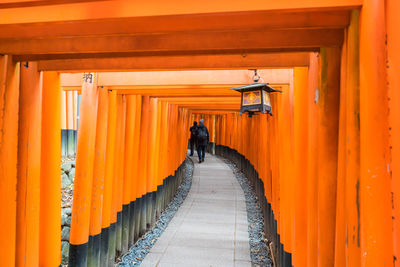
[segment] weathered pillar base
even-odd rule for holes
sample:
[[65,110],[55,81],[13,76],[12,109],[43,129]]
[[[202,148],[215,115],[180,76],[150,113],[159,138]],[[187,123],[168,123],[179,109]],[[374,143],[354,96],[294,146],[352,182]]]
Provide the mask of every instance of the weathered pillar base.
[[100,234],[92,236],[93,235],[89,236],[88,254],[87,261],[87,266],[90,267],[95,267],[100,266],[100,256],[101,236],[101,232]]
[[117,226],[115,225],[118,223],[111,223],[109,229],[109,233],[108,252],[108,259],[107,257],[108,266],[113,266],[113,265],[115,261],[116,243],[116,230]]
[[109,227],[105,228],[103,228],[101,233],[100,248],[100,267],[108,267],[108,254],[109,236]]
[[130,204],[124,204],[122,210],[122,214],[121,233],[121,253],[125,254],[128,250],[130,233]]
[[136,201],[131,201],[131,203],[129,205],[129,224],[128,228],[129,232],[128,243],[128,249],[132,246],[134,245],[135,240],[134,235],[135,237],[135,219],[136,221],[135,207]]

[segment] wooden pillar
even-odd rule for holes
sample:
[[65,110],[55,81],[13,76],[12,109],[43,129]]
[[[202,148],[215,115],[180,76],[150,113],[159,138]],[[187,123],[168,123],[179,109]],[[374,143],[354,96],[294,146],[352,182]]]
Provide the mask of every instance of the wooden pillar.
[[[293,164],[292,135],[291,133],[292,129],[291,125],[293,121],[291,110],[291,91],[288,87],[281,95],[281,102],[277,109],[278,127],[278,134],[279,138],[278,140],[280,153],[278,158],[279,166],[280,179],[279,183],[281,184],[279,192],[280,194],[280,203],[281,207],[280,212],[281,216],[279,222],[280,226],[281,243],[283,244],[283,248],[286,253],[291,252],[292,248],[291,243],[291,205],[290,200],[291,194],[290,186],[293,182],[291,172],[287,166]],[[285,255],[286,259],[289,255]],[[281,264],[286,264],[286,261]]]
[[57,266],[61,264],[61,219],[60,215],[61,199],[61,183],[60,172],[61,168],[60,164],[61,154],[61,99],[60,76],[58,72],[43,72],[42,107],[41,165],[40,198],[40,266]]
[[347,44],[346,81],[345,89],[346,91],[346,152],[346,176],[345,189],[346,221],[345,226],[347,244],[345,253],[347,266],[360,266],[360,244],[360,226],[360,194],[359,190],[360,186],[360,92],[359,51],[359,11],[353,11],[351,17],[351,22],[348,29]]
[[90,222],[89,231],[90,237],[89,237],[88,260],[88,267],[95,267],[100,266],[100,256],[101,234],[101,228],[102,208],[104,196],[105,168],[106,147],[107,135],[108,113],[108,91],[106,88],[100,87],[98,97],[98,106],[97,117],[94,161],[93,170],[93,176],[91,200]]
[[398,50],[400,46],[400,28],[398,27],[400,19],[398,12],[400,9],[400,1],[392,0],[386,0],[386,16],[387,38],[388,83],[390,112],[389,116],[391,145],[392,159],[391,165],[392,171],[392,180],[393,208],[392,216],[393,218],[393,240],[394,250],[393,257],[396,258],[395,266],[400,266],[400,165],[397,163],[400,162],[400,81],[400,54]]
[[61,130],[62,128],[61,137],[62,135],[61,142],[61,150],[62,156],[67,156],[67,108],[66,91],[64,90],[62,90],[61,95]]
[[133,244],[136,239],[138,238],[140,221],[141,196],[139,188],[140,184],[140,170],[139,166],[140,158],[140,153],[139,149],[140,145],[141,121],[142,111],[142,96],[136,94],[135,119],[135,126],[133,156],[132,169],[133,167],[133,178],[131,190],[132,195],[134,203],[134,223],[134,227],[130,226],[130,242]]
[[39,233],[40,203],[40,186],[41,144],[41,116],[42,104],[41,75],[37,68],[37,63],[30,62],[21,65],[20,96],[19,106],[18,157],[18,173],[17,194],[16,255],[16,266],[38,266],[39,262]]
[[318,102],[319,121],[318,130],[318,226],[318,266],[332,266],[334,262],[335,232],[336,196],[337,167],[338,143],[339,104],[340,80],[340,48],[321,48],[319,97]]
[[159,155],[160,157],[161,137],[161,130],[162,110],[162,103],[161,101],[157,101],[157,122],[156,139],[155,152],[154,156],[155,166],[157,166],[157,168],[155,171],[154,178],[155,176],[154,190],[157,191],[160,184],[162,184],[162,178],[160,174],[161,164]]
[[87,266],[87,256],[90,220],[90,214],[92,187],[96,129],[98,91],[97,86],[97,74],[92,73],[88,73],[84,75],[84,81],[82,87],[82,102],[81,102],[77,153],[76,160],[76,170],[75,174],[71,226],[70,240],[69,263],[70,266]]
[[108,267],[108,253],[110,237],[110,227],[112,204],[113,181],[114,175],[115,139],[116,131],[117,95],[115,90],[108,93],[108,110],[106,146],[105,165],[105,171],[103,199],[102,212],[102,228],[101,239],[100,258],[100,262],[102,267]]
[[317,53],[312,53],[310,56],[310,60],[308,82],[308,139],[308,147],[307,152],[308,156],[307,169],[307,221],[308,228],[307,229],[307,267],[313,267],[317,266],[317,253],[318,249],[317,244],[317,235],[318,223],[317,218],[318,196],[317,192],[318,182],[318,140],[318,120],[317,103],[319,98],[318,81],[318,73],[319,57]]
[[75,153],[75,149],[74,130],[74,92],[72,91],[67,91],[66,93],[66,97],[67,117],[67,155],[72,157]]
[[168,105],[164,100],[161,105],[161,126],[160,124],[161,131],[160,138],[161,136],[160,149],[160,153],[159,157],[160,169],[159,168],[161,178],[164,179],[168,176],[167,166],[167,162],[166,159],[168,156]]
[[0,203],[2,203],[2,207],[0,210],[0,266],[15,266],[16,230],[17,169],[18,147],[18,124],[19,100],[20,63],[13,63],[11,56],[0,56],[0,178]]
[[149,129],[149,122],[150,98],[147,96],[143,96],[142,102],[141,123],[140,133],[139,154],[139,166],[141,166],[138,178],[139,183],[138,184],[139,195],[142,197],[139,233],[140,237],[146,230],[146,223],[147,219],[146,215],[147,207],[146,191],[148,175],[147,164],[148,143]]
[[148,147],[148,159],[147,163],[148,171],[147,187],[147,192],[151,193],[156,191],[155,181],[156,181],[155,177],[157,168],[155,159],[156,155],[156,144],[157,128],[157,124],[158,110],[157,112],[158,104],[158,98],[150,98],[150,115],[149,130],[148,143],[147,141]]
[[117,115],[116,138],[115,154],[114,175],[113,190],[112,205],[111,224],[115,223],[115,249],[111,248],[112,253],[115,253],[113,257],[110,256],[110,264],[115,261],[115,255],[120,254],[121,250],[122,226],[122,208],[123,176],[124,158],[125,138],[126,106],[125,95],[117,95]]
[[293,251],[295,252],[293,256],[293,266],[306,266],[306,246],[303,245],[307,243],[307,203],[304,197],[307,193],[307,165],[308,159],[306,151],[307,151],[308,142],[307,138],[308,132],[308,67],[298,67],[294,69],[294,150],[294,164],[295,168],[294,177],[293,203],[294,207],[294,224],[292,237]]
[[130,220],[131,216],[131,212],[133,213],[133,207],[131,211],[130,204],[132,199],[132,189],[133,169],[134,147],[135,131],[136,95],[126,95],[126,109],[125,146],[124,170],[123,185],[123,191],[122,224],[122,253],[126,253],[129,247]]
[[359,192],[360,196],[359,209],[360,209],[361,261],[361,266],[393,266],[393,260],[392,201],[390,173],[389,122],[388,97],[386,73],[386,49],[385,44],[386,40],[385,21],[385,1],[375,0],[365,0],[361,11],[360,24],[360,166],[361,171]]
[[346,86],[347,68],[347,55],[348,51],[347,47],[348,31],[346,28],[344,36],[344,43],[342,47],[341,60],[341,69],[340,92],[339,119],[338,148],[338,159],[337,182],[336,212],[335,243],[335,258],[334,262],[335,266],[345,266],[346,229],[345,223],[346,206],[345,193],[346,171],[346,96],[347,90]]

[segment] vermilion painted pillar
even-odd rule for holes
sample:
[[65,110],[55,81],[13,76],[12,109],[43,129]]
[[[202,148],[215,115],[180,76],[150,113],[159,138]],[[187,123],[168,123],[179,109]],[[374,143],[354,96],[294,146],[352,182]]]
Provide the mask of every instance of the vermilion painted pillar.
[[318,224],[318,266],[331,266],[334,264],[335,230],[336,198],[337,174],[338,138],[339,108],[340,76],[340,48],[321,48],[320,57],[320,78],[318,108],[319,117],[318,132]]
[[108,250],[108,264],[110,267],[114,263],[118,242],[117,234],[118,230],[118,205],[120,186],[120,173],[121,164],[120,166],[122,135],[123,105],[122,100],[122,96],[117,94],[116,105],[116,116],[115,139],[115,145],[113,154],[114,158],[114,164],[112,174],[112,193],[111,202],[110,225],[109,237]]
[[42,105],[42,131],[41,154],[40,209],[40,256],[39,260],[40,266],[46,267],[57,266],[61,264],[61,219],[60,215],[61,199],[61,183],[60,172],[61,168],[60,164],[61,152],[61,99],[60,76],[58,72],[43,72]]
[[160,174],[161,165],[160,158],[161,134],[161,130],[162,110],[162,103],[161,101],[157,101],[157,127],[156,136],[155,157],[155,166],[157,166],[154,177],[155,177],[155,182],[154,187],[156,192],[159,188],[157,187],[162,184],[162,179],[163,179]]
[[147,206],[146,189],[148,176],[147,165],[148,144],[149,128],[149,116],[150,98],[147,96],[143,96],[142,103],[141,121],[139,151],[139,166],[142,166],[139,168],[138,185],[139,195],[142,197],[139,233],[140,236],[145,232],[146,228],[146,223],[147,219],[146,216]]
[[308,158],[306,153],[308,144],[308,109],[308,67],[298,67],[294,69],[294,164],[295,168],[294,176],[293,195],[294,215],[292,240],[294,256],[293,257],[293,266],[306,266],[306,246],[303,245],[307,243],[307,203],[304,197],[307,193],[307,166]]
[[[131,216],[134,212],[132,204],[131,206],[132,194],[132,189],[133,173],[134,143],[135,137],[136,99],[136,95],[126,95],[126,117],[125,138],[126,136],[125,145],[124,172],[123,183],[123,197],[122,220],[122,253],[126,253],[129,247],[130,240],[129,236],[130,230],[130,226],[134,226],[129,222],[135,219]],[[132,235],[130,239],[133,239]]]
[[162,101],[161,104],[161,126],[160,124],[161,131],[160,135],[161,139],[160,146],[160,152],[159,157],[160,169],[159,168],[161,180],[162,179],[166,179],[169,174],[167,168],[167,164],[166,159],[168,156],[168,150],[167,152],[168,146],[168,104],[164,101]]
[[365,0],[361,11],[360,24],[360,167],[361,171],[359,192],[360,196],[359,209],[360,209],[361,261],[361,266],[393,266],[393,260],[392,202],[390,169],[389,126],[389,118],[386,64],[386,49],[385,44],[386,40],[385,21],[385,2],[378,0]]
[[141,119],[142,113],[141,115],[142,107],[142,96],[138,95],[136,95],[135,118],[134,149],[133,162],[132,160],[133,167],[132,165],[133,170],[134,180],[132,183],[132,188],[133,200],[134,200],[141,197],[139,194],[138,186],[139,186],[139,162],[140,156],[139,151],[140,139],[141,123]]
[[100,259],[100,263],[102,267],[108,267],[108,251],[109,243],[111,214],[112,204],[112,200],[114,169],[115,144],[116,122],[116,108],[117,98],[116,91],[114,90],[108,93],[108,101],[107,130],[106,145],[105,166],[104,189],[103,195],[102,214],[101,223],[102,229],[101,238]]
[[338,145],[338,160],[337,183],[336,211],[335,242],[335,258],[334,262],[335,266],[345,266],[345,248],[346,244],[345,215],[346,211],[345,206],[345,192],[346,170],[346,98],[346,94],[347,58],[347,39],[348,31],[346,28],[344,36],[344,43],[342,47],[341,60],[341,70],[340,93],[339,122]]
[[317,53],[311,53],[310,56],[309,75],[308,82],[308,123],[309,127],[308,136],[308,147],[307,152],[308,156],[307,169],[307,223],[308,226],[307,231],[307,267],[313,267],[317,266],[317,254],[318,250],[317,243],[317,232],[318,226],[317,215],[318,197],[317,193],[318,179],[318,136],[317,132],[318,128],[318,118],[317,105],[319,98],[318,73],[319,57]]
[[42,101],[41,76],[37,68],[37,63],[30,62],[21,65],[20,95],[19,108],[18,153],[18,172],[17,195],[16,253],[16,266],[38,266],[39,262],[39,235],[40,227],[39,223],[40,215],[40,186],[41,146],[41,121]]
[[[288,253],[292,253],[292,245],[291,241],[292,229],[292,203],[291,199],[293,187],[289,186],[293,183],[293,168],[287,168],[287,165],[293,165],[294,160],[293,155],[293,102],[293,88],[290,87],[282,93],[281,102],[282,103],[279,116],[279,129],[280,145],[281,151],[279,160],[280,168],[280,182],[282,186],[280,187],[281,201],[281,241],[284,246],[284,251]],[[289,264],[288,259],[289,255],[286,255],[285,264]]]
[[111,266],[115,260],[116,250],[118,250],[118,246],[120,239],[118,239],[119,231],[120,216],[119,209],[119,203],[121,184],[122,183],[120,174],[121,168],[121,152],[123,140],[123,136],[124,110],[124,106],[122,96],[117,94],[116,99],[116,113],[115,136],[115,140],[114,151],[111,152],[114,158],[114,161],[112,173],[112,188],[110,220],[109,234],[108,251],[108,265]]
[[156,156],[156,143],[157,131],[158,103],[158,98],[150,98],[150,115],[148,143],[148,169],[147,190],[148,193],[155,192],[156,190],[156,179],[155,179],[157,167],[156,165],[157,161],[154,160]]
[[2,207],[0,210],[0,234],[2,238],[0,238],[0,266],[15,266],[16,232],[16,218],[17,178],[18,138],[19,91],[20,71],[20,63],[13,63],[11,56],[0,56],[0,178],[0,203],[2,203]]
[[347,43],[347,60],[346,86],[346,149],[346,166],[345,199],[346,220],[345,227],[347,244],[345,253],[347,266],[359,266],[361,254],[360,246],[361,241],[360,230],[361,232],[360,209],[360,132],[361,127],[360,122],[360,93],[359,36],[359,11],[353,11],[351,17],[350,25],[348,29]]
[[97,74],[91,73],[85,75],[82,87],[82,95],[80,113],[77,154],[76,159],[76,168],[74,184],[73,205],[72,209],[70,241],[69,262],[70,266],[87,266],[87,255],[89,234],[90,216],[93,171],[96,130],[98,94],[97,83]]
[[102,227],[101,223],[104,194],[105,166],[107,133],[108,115],[108,91],[106,88],[100,87],[98,97],[98,106],[97,117],[94,161],[93,170],[93,176],[91,200],[90,222],[89,231],[90,237],[89,237],[88,260],[88,266],[91,267],[100,266],[100,256],[101,234]]
[[[109,248],[112,254],[109,254],[110,265],[115,261],[115,253],[112,258],[111,255],[117,251],[120,252],[121,250],[122,224],[121,226],[122,218],[122,195],[124,158],[125,138],[126,104],[124,95],[117,95],[117,115],[116,138],[115,155],[114,174],[113,195],[112,199],[112,203],[111,224],[115,223],[115,250],[111,247]],[[110,234],[110,239],[112,238]]]
[[140,145],[141,122],[142,112],[142,96],[136,94],[135,119],[134,147],[133,152],[134,150],[132,166],[133,170],[133,178],[131,190],[132,198],[134,202],[134,228],[130,224],[130,242],[133,244],[138,237],[139,233],[140,218],[141,204],[141,196],[139,188],[140,184],[140,159],[141,157],[139,149]]
[[400,10],[400,1],[392,0],[386,0],[386,16],[387,38],[388,83],[389,89],[389,98],[390,112],[389,116],[391,145],[392,159],[391,167],[392,171],[393,213],[392,211],[393,223],[393,239],[394,251],[393,255],[397,260],[394,266],[400,266],[400,165],[398,164],[400,161],[400,75],[400,54],[398,50],[400,46],[400,17],[398,14],[398,10]]

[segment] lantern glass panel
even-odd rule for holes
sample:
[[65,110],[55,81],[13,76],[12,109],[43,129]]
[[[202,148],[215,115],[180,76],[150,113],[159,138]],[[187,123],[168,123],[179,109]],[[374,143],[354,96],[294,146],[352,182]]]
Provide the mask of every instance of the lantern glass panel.
[[269,93],[263,90],[262,93],[263,93],[263,97],[264,101],[263,101],[265,105],[271,106],[271,102]]
[[261,91],[249,91],[247,92],[243,92],[243,100],[242,105],[245,106],[261,104]]

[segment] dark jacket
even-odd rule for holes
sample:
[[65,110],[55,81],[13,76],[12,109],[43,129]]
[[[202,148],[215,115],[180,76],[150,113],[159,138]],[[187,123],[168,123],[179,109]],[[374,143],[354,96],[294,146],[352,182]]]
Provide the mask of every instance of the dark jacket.
[[194,125],[190,127],[190,134],[191,132],[190,139],[192,140],[196,140],[196,135],[198,126],[196,125]]
[[200,140],[198,137],[198,142],[197,140],[199,146],[201,145],[206,146],[208,144],[209,140],[209,133],[207,127],[203,124],[201,122],[198,126],[197,131],[197,136],[199,136],[199,131],[204,130],[207,134],[207,138],[204,140]]

